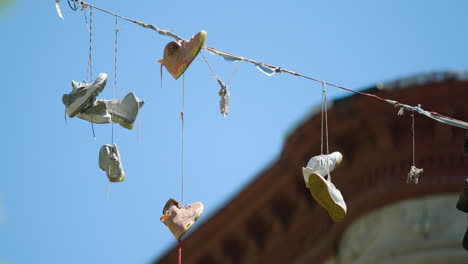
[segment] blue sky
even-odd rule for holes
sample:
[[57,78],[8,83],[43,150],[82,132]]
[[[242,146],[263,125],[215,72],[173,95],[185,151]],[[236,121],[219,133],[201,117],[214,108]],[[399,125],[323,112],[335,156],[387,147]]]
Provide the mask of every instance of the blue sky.
[[[66,126],[61,96],[71,90],[70,80],[82,81],[86,76],[89,41],[84,12],[70,10],[66,2],[62,0],[63,21],[56,15],[53,1],[17,1],[0,11],[0,67],[2,86],[3,123],[0,132],[3,140],[1,156],[3,172],[0,178],[0,263],[146,263],[155,259],[176,243],[172,235],[159,220],[164,203],[171,197],[180,200],[181,150],[181,127],[180,120],[182,80],[175,81],[165,70],[161,89],[158,59],[162,58],[164,47],[171,39],[120,19],[118,66],[118,98],[132,91],[146,102],[141,111],[140,145],[136,128],[130,131],[116,125],[114,141],[118,144],[127,178],[123,183],[110,184],[110,199],[106,198],[107,178],[98,166],[98,152],[102,144],[111,144],[111,125],[94,125],[97,139],[93,138],[90,124],[77,118],[69,119]],[[172,30],[181,37],[188,38],[202,29],[208,32],[207,45],[353,89],[363,89],[380,82],[423,72],[468,69],[467,2],[459,0],[437,1],[307,1],[285,2],[240,0],[231,3],[216,1],[117,1],[95,0],[90,3],[131,18]],[[225,119],[219,112],[219,88],[200,56],[192,64],[185,74],[185,202],[202,201],[206,209],[199,222],[203,222],[279,156],[285,136],[321,101],[320,84],[282,73],[268,77],[246,62],[242,65],[230,85],[231,100],[229,116]],[[115,18],[95,10],[93,28],[93,76],[105,71],[109,76],[108,85],[98,98],[113,98],[114,40]],[[217,74],[226,82],[237,65],[204,52]],[[345,97],[350,93],[329,87],[329,98]]]

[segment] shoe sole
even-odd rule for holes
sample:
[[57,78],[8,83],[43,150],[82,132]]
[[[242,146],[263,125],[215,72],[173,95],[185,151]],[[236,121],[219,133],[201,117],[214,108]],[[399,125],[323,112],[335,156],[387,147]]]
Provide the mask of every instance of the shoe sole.
[[107,75],[101,76],[101,74],[91,86],[93,86],[96,88],[92,89],[88,89],[86,93],[83,97],[79,98],[68,107],[67,106],[67,111],[66,111],[70,118],[76,116],[82,109],[83,111],[83,107],[91,101],[91,98],[96,96],[101,92],[97,90],[106,83],[107,79]]
[[328,186],[324,178],[319,175],[312,173],[309,177],[309,188],[312,196],[322,207],[326,209],[333,220],[337,222],[341,221],[345,218],[346,214],[345,210],[338,204],[334,201],[329,192]]

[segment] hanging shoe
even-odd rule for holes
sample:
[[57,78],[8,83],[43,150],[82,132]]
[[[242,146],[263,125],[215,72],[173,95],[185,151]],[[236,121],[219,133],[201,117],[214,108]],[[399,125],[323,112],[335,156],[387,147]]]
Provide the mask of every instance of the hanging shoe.
[[467,251],[468,251],[468,226],[464,236],[462,244],[464,249]]
[[139,99],[133,92],[129,92],[123,99],[96,99],[91,102],[91,104],[79,113],[78,112],[77,117],[97,124],[108,123],[112,122],[119,123],[123,127],[128,129],[132,129],[137,116],[138,116],[140,110],[144,103],[144,101]]
[[112,121],[119,123],[123,127],[128,129],[132,129],[135,121],[140,110],[144,103],[144,101],[139,99],[132,91],[126,95],[123,99],[114,100],[110,100],[107,107],[112,117]]
[[177,80],[185,71],[198,54],[205,41],[207,36],[207,32],[202,30],[192,37],[189,41],[183,40],[172,41],[167,44],[164,51],[164,59],[157,61],[165,66],[169,73]]
[[166,225],[175,237],[177,239],[179,239],[189,230],[202,214],[204,209],[204,205],[200,202],[196,202],[183,208],[174,198],[170,198],[167,202],[163,209],[163,215],[160,219],[162,223]]
[[311,194],[318,203],[327,210],[332,219],[337,222],[341,221],[345,218],[347,209],[344,199],[340,191],[334,186],[328,173],[332,171],[338,167],[342,160],[342,154],[339,152],[334,152],[328,155],[321,155],[313,157],[309,160],[306,168],[303,168],[303,174],[306,185],[306,187],[310,189]]
[[116,144],[112,145],[105,144],[101,148],[99,154],[99,165],[102,170],[105,171],[110,182],[122,182],[125,178],[125,174],[122,167],[120,156],[118,149]]
[[468,179],[465,179],[463,191],[460,194],[459,199],[456,205],[456,208],[463,212],[468,213]]
[[468,155],[468,132],[466,135],[464,146],[464,154],[467,155]]
[[93,99],[88,106],[81,111],[76,116],[81,119],[86,120],[93,123],[100,124],[108,123],[112,122],[112,118],[108,110],[108,105],[107,101],[111,101],[112,100],[98,99]]
[[79,83],[72,80],[72,91],[68,94],[64,94],[62,98],[62,102],[66,107],[66,112],[69,117],[73,117],[85,108],[87,104],[91,102],[99,93],[101,93],[105,86],[107,81],[107,73],[100,73],[96,79],[93,83],[85,83],[87,82]]

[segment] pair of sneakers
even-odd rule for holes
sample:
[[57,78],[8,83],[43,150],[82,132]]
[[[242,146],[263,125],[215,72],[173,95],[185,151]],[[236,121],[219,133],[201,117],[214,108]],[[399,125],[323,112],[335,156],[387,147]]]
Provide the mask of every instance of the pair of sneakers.
[[163,215],[160,219],[161,222],[166,225],[174,236],[178,240],[189,230],[202,214],[204,209],[204,205],[200,202],[196,202],[185,207],[180,204],[174,199],[170,198],[165,205],[163,209]]
[[132,129],[137,116],[145,101],[140,100],[133,92],[128,93],[123,99],[113,99],[109,100],[96,98],[103,90],[107,81],[107,74],[101,72],[93,83],[79,82],[72,81],[72,91],[68,94],[63,94],[62,101],[66,108],[66,112],[69,117],[76,117],[98,124],[114,122],[120,124],[123,128]]
[[[459,210],[467,214],[467,218],[468,216],[468,179],[465,179],[463,191],[461,193],[457,202],[456,207]],[[468,226],[464,236],[462,244],[464,249],[468,251]]]
[[334,185],[331,181],[329,173],[339,166],[343,158],[341,152],[334,152],[328,155],[321,155],[312,157],[308,162],[307,167],[303,168],[303,174],[307,189],[309,189],[312,196],[320,205],[326,209],[333,220],[337,222],[341,221],[345,218],[347,210],[347,206],[341,193]]
[[107,171],[106,172],[109,182],[120,182],[124,181],[125,177],[125,173],[122,166],[120,155],[119,151],[116,144],[110,145],[107,144],[102,146],[99,152],[99,166],[103,171]]

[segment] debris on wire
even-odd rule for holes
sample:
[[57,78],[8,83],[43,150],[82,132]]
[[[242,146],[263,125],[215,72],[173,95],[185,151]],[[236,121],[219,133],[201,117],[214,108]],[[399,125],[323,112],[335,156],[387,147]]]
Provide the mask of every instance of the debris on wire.
[[419,169],[414,166],[411,166],[411,169],[409,173],[408,174],[407,179],[407,183],[411,183],[418,184],[419,179],[419,175],[423,172],[423,168]]
[[229,100],[230,94],[227,88],[227,84],[226,86],[220,79],[217,79],[217,80],[221,87],[218,93],[221,98],[220,99],[220,111],[223,116],[226,117],[228,113],[229,107]]
[[63,20],[64,19],[63,15],[61,11],[60,5],[60,1],[58,0],[56,0],[56,1],[55,5],[58,16]]

